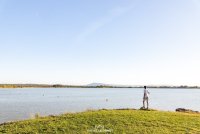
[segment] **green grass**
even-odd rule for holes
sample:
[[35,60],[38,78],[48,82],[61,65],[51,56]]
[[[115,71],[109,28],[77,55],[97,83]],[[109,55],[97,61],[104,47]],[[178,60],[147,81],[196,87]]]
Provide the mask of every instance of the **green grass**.
[[40,117],[36,119],[33,119],[22,121],[10,123],[0,125],[0,133],[12,134],[21,133],[25,134],[28,133],[32,134],[39,133],[37,134],[44,133],[49,134],[53,133],[64,134],[62,133],[71,134],[76,134],[99,133],[100,130],[102,134],[108,132],[120,134],[126,133],[131,134],[131,133],[136,134],[184,134],[188,133],[193,134],[200,134],[200,114],[179,113],[173,112],[154,111],[134,110],[100,110],[98,111],[87,111],[85,112],[72,114],[72,113],[65,114],[58,116]]

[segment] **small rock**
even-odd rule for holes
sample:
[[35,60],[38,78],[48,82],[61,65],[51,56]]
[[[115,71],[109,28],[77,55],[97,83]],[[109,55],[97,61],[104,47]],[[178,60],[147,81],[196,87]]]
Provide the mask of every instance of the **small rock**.
[[177,108],[176,111],[176,112],[180,112],[191,113],[199,113],[199,111],[195,111],[190,109],[181,108]]

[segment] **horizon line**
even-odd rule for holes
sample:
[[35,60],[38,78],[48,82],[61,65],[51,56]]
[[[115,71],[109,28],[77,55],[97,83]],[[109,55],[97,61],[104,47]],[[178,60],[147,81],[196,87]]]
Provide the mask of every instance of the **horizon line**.
[[81,84],[69,84],[53,83],[0,83],[0,85],[54,85],[69,86],[90,86],[92,84],[96,84],[96,86],[110,86],[125,87],[141,87],[145,86],[150,87],[200,87],[199,85],[187,85],[185,84],[175,85],[159,84],[161,85],[155,84],[156,85],[152,84],[153,85],[145,84],[134,85],[128,84],[113,84],[97,83]]

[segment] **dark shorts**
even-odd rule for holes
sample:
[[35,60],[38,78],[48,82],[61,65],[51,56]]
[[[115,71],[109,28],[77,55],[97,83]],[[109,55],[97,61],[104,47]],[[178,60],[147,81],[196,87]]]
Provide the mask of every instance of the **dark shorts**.
[[143,99],[144,101],[149,99],[148,98],[147,96],[145,97],[143,97]]

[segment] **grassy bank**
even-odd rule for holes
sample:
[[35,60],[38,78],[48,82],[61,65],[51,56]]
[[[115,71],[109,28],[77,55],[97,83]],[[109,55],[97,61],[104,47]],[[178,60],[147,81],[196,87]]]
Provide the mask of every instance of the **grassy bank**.
[[152,134],[168,134],[173,133],[171,134],[178,133],[200,133],[200,114],[193,114],[170,112],[154,111],[132,110],[100,110],[98,111],[89,111],[80,113],[70,114],[65,114],[58,116],[40,117],[40,118],[17,122],[4,124],[0,125],[0,133],[13,133],[11,134],[20,133],[48,133],[46,134],[53,133],[70,133],[68,134],[79,133],[83,134],[90,133],[99,133],[97,132],[106,133],[120,133],[118,134],[127,133],[134,133],[143,134],[147,133]]

